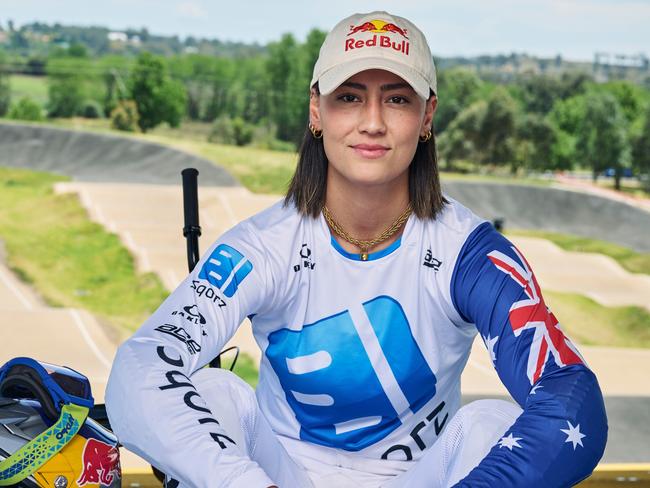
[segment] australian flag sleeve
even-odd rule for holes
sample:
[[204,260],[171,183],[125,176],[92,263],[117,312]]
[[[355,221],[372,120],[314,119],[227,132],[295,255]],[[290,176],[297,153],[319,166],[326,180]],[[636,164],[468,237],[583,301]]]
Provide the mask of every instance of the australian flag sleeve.
[[607,422],[603,399],[597,380],[573,344],[563,333],[557,319],[546,305],[533,271],[520,251],[488,223],[483,223],[473,231],[462,248],[451,281],[452,299],[457,310],[466,321],[475,325],[489,352],[498,375],[516,402],[523,408],[523,412],[477,467],[455,486],[463,487],[569,487],[584,479],[591,473],[603,454],[607,436]]

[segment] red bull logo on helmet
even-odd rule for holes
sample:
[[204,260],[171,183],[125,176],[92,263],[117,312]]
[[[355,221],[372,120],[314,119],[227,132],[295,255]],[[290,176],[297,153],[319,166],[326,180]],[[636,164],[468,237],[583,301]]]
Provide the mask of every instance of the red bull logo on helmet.
[[[372,47],[389,48],[409,56],[409,47],[410,45],[408,41],[407,30],[401,28],[395,24],[381,20],[372,20],[359,25],[351,25],[350,30],[345,41],[345,52],[366,47]],[[359,39],[350,36],[357,34],[368,32],[372,32],[373,36],[369,38]],[[396,41],[390,36],[385,34],[396,34],[402,38]]]
[[117,447],[105,443],[96,439],[91,438],[86,441],[82,455],[83,466],[81,475],[77,481],[77,486],[83,486],[87,484],[99,484],[103,486],[110,486],[115,478],[121,478],[121,469],[119,455],[119,451]]

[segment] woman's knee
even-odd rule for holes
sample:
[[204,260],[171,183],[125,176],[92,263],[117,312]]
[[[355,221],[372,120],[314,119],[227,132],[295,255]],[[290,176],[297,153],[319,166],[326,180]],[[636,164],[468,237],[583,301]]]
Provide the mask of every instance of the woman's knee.
[[194,373],[191,377],[192,383],[214,417],[226,432],[234,437],[236,442],[247,445],[249,441],[249,433],[253,430],[258,408],[254,390],[244,381],[229,370],[217,368],[204,368]]
[[216,396],[221,398],[226,397],[231,397],[237,400],[244,400],[248,405],[251,399],[255,399],[255,392],[245,381],[227,369],[215,368],[202,368],[194,373],[191,377],[192,382],[202,396],[207,397],[211,397]]

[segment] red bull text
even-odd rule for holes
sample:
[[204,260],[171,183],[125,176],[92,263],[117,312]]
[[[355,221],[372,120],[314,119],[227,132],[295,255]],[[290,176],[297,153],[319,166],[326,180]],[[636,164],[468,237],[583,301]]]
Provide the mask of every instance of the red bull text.
[[[371,32],[375,34],[370,38],[362,40],[352,37],[345,40],[345,51],[364,48],[365,47],[372,47],[391,48],[406,55],[409,55],[409,45],[407,34],[407,30],[401,28],[394,24],[379,20],[374,20],[363,23],[357,26],[353,25],[350,26],[350,31],[347,35],[348,37],[358,33]],[[397,42],[392,40],[390,36],[386,35],[390,33],[400,35],[403,39]]]
[[384,48],[391,48],[406,55],[409,55],[409,42],[405,40],[399,42],[391,41],[391,38],[387,36],[374,34],[371,38],[363,40],[358,40],[354,38],[345,39],[345,51],[367,47],[374,47],[376,46]]
[[117,447],[107,444],[96,439],[90,438],[86,443],[82,454],[83,470],[77,482],[77,486],[83,486],[87,484],[100,484],[103,486],[110,486],[115,477],[121,478],[121,471],[119,455],[119,451]]

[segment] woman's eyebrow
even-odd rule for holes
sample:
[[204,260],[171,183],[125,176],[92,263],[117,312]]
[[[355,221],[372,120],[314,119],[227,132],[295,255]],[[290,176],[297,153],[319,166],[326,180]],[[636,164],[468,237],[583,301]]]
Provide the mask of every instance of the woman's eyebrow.
[[[388,91],[405,88],[411,88],[409,84],[405,82],[400,82],[398,83],[394,83],[381,85],[380,90],[383,91]],[[343,86],[353,88],[361,90],[367,90],[367,86],[363,84],[359,83],[346,81],[339,86]]]
[[388,91],[406,88],[411,88],[411,87],[408,83],[404,82],[400,82],[398,83],[386,84],[381,86],[380,89],[382,91]]

